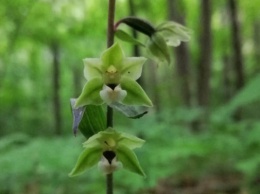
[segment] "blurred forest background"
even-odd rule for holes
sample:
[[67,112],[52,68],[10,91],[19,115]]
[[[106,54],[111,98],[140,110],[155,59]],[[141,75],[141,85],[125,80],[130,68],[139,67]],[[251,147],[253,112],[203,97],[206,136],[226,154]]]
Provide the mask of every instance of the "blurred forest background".
[[[168,67],[159,68],[150,62],[145,65],[143,77],[140,81],[156,105],[141,119],[129,120],[117,112],[115,120],[117,129],[139,135],[146,140],[145,147],[136,151],[147,175],[146,179],[122,170],[115,173],[115,193],[164,194],[260,194],[260,188],[260,65],[260,0],[117,0],[116,20],[129,15],[137,15],[157,24],[166,20],[175,20],[193,30],[192,40],[172,50],[172,64]],[[62,194],[105,193],[105,178],[94,168],[91,172],[75,178],[69,178],[68,174],[74,165],[82,148],[84,137],[79,133],[75,139],[71,130],[72,120],[69,99],[78,96],[84,83],[82,59],[88,57],[98,57],[106,47],[107,0],[0,0],[0,194]],[[144,54],[144,50],[122,42],[128,56]],[[140,40],[146,40],[140,35]]]

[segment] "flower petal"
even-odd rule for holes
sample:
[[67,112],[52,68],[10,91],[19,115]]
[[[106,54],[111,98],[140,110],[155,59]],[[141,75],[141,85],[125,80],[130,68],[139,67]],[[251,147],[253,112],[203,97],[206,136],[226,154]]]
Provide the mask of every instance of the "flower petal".
[[75,109],[76,108],[90,104],[97,105],[99,105],[103,103],[103,101],[100,97],[99,93],[102,89],[103,84],[103,80],[100,78],[95,78],[93,79],[92,79],[86,83],[81,94],[76,101],[75,105]]
[[162,31],[158,32],[166,39],[170,38],[174,38],[184,42],[186,42],[190,40],[190,35],[185,32],[181,31],[181,29],[177,28],[175,29],[166,29]]
[[121,71],[122,76],[125,76],[133,79],[136,80],[141,76],[142,70],[143,65],[147,59],[143,57],[128,57],[124,59],[124,66],[122,70]]
[[165,37],[166,43],[169,47],[170,46],[176,47],[180,45],[181,43],[182,42],[178,39],[173,37],[167,37],[166,39]]
[[134,152],[125,146],[121,145],[122,146],[118,146],[117,153],[118,160],[123,164],[123,168],[124,168],[130,171],[138,174],[142,176],[146,176],[142,168],[141,167],[136,155],[135,154]]
[[126,91],[121,89],[120,85],[117,86],[113,89],[105,85],[104,85],[102,90],[100,92],[100,96],[103,101],[108,104],[110,104],[114,102],[120,102],[126,97],[127,93]]
[[100,131],[99,133],[96,134],[87,139],[88,140],[84,142],[83,145],[84,148],[94,147],[98,145],[99,143],[100,145],[99,140],[102,136]]
[[69,175],[71,177],[76,176],[83,173],[85,171],[91,168],[96,164],[97,164],[101,157],[102,153],[102,148],[98,147],[93,147],[84,150],[79,157],[77,162],[75,166]]
[[112,65],[118,70],[120,71],[122,68],[122,64],[124,56],[123,50],[122,50],[121,46],[117,43],[116,43],[109,48],[101,55],[102,65],[102,69],[104,72]]
[[[186,42],[190,40],[191,30],[178,23],[174,22],[170,21],[172,22],[165,22],[160,25],[156,28],[157,32],[161,34],[166,40],[171,39],[177,39],[177,40]],[[168,44],[171,46],[175,46],[177,44]]]
[[125,77],[124,76],[121,80],[121,85],[122,89],[127,91],[127,95],[126,96],[123,100],[122,103],[128,105],[138,105],[151,107],[153,105],[151,101],[145,92],[139,84],[135,81],[129,78]]
[[133,149],[142,147],[142,146],[145,142],[145,140],[139,138],[133,135],[127,134],[125,133],[121,133],[121,136],[119,140],[118,139],[118,144],[121,145],[123,145],[129,148],[129,149]]
[[92,79],[96,77],[100,77],[102,76],[102,72],[101,67],[102,61],[98,58],[85,58],[87,59],[83,59],[84,65],[84,77],[88,80]]
[[122,168],[122,164],[119,160],[118,162],[116,157],[112,160],[111,164],[103,155],[101,159],[98,163],[99,170],[100,168],[105,174],[109,174],[121,168]]

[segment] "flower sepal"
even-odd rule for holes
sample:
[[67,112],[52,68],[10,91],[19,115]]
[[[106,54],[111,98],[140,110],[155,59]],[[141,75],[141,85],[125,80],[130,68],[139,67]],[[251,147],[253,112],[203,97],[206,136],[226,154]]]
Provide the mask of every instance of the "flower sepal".
[[140,148],[143,144],[144,140],[132,135],[124,133],[118,132],[111,128],[109,128],[106,130],[98,133],[92,136],[83,144],[84,150],[79,157],[77,162],[75,166],[69,175],[70,176],[75,176],[79,175],[88,170],[94,166],[97,165],[104,174],[108,174],[113,172],[121,168],[128,170],[132,172],[140,175],[145,176],[145,174],[141,167],[136,155],[132,150],[136,148]]
[[152,106],[152,102],[144,91],[141,87],[136,81],[141,76],[143,65],[147,59],[143,57],[125,57],[122,49],[118,43],[115,43],[102,54],[100,58],[88,58],[84,59],[84,75],[87,81],[80,95],[76,100],[75,109],[89,104],[96,105],[100,105],[104,103],[109,105],[116,102],[121,103],[127,105],[133,105]]

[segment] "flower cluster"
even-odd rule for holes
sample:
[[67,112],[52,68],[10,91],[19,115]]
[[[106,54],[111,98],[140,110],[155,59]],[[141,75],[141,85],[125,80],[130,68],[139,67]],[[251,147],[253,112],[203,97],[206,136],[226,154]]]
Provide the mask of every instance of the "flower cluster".
[[[111,106],[118,107],[121,103],[124,110],[130,109],[134,110],[133,106],[143,106],[148,107],[152,106],[152,102],[142,88],[136,81],[141,76],[143,65],[147,59],[143,57],[125,57],[121,47],[117,42],[115,44],[102,53],[101,58],[88,58],[84,59],[84,75],[87,81],[80,96],[76,100],[75,104],[73,108],[77,110],[88,105],[101,105],[105,103]],[[70,176],[75,176],[80,174],[98,164],[99,168],[106,174],[109,174],[118,169],[123,168],[144,176],[144,173],[133,150],[134,149],[142,146],[144,141],[134,136],[123,133],[120,133],[111,128],[105,130],[98,128],[100,132],[88,138],[88,140],[83,144],[84,150],[81,155],[80,155],[76,165],[70,174]],[[131,108],[126,108],[125,106],[129,106]]]
[[[87,105],[100,105],[105,104],[119,110],[125,114],[132,118],[138,118],[146,113],[146,111],[139,111],[136,107],[146,108],[153,106],[152,102],[140,85],[136,81],[141,75],[144,63],[146,62],[146,58],[142,57],[125,57],[123,50],[119,44],[116,43],[103,52],[100,58],[88,58],[84,59],[84,76],[87,81],[80,95],[73,104],[73,108],[77,122],[75,126],[78,127],[80,123]],[[96,165],[106,174],[112,173],[119,168],[123,168],[143,176],[145,175],[133,150],[142,146],[144,142],[144,140],[129,134],[118,132],[111,128],[105,129],[104,125],[91,125],[98,133],[88,137],[87,141],[83,144],[84,150],[79,157],[77,162],[69,176],[75,176],[80,174]],[[146,47],[148,52],[153,59],[159,63],[164,62],[170,63],[170,57],[167,46],[179,46],[181,42],[189,41],[190,37],[190,31],[180,24],[173,22],[166,22],[154,27],[147,21],[134,17],[126,17],[115,24],[115,30],[120,23],[124,23],[136,30],[143,33],[149,37],[148,41],[146,45],[133,38],[120,29],[115,32],[116,36],[122,40]],[[92,120],[86,115],[87,121]],[[87,113],[91,112],[89,106]],[[100,108],[96,113],[103,109],[98,106]],[[91,110],[96,110],[93,106]]]

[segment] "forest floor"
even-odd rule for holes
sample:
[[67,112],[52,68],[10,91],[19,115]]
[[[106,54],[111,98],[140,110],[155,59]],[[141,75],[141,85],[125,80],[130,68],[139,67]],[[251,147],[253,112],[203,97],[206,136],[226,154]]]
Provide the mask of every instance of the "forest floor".
[[[169,177],[159,180],[156,187],[144,191],[140,191],[140,194],[249,194],[246,189],[241,186],[243,181],[242,175],[237,174],[228,174],[224,175],[208,175],[196,180],[197,179],[187,176],[181,177],[175,178],[177,177]],[[176,180],[177,178],[178,182]]]

